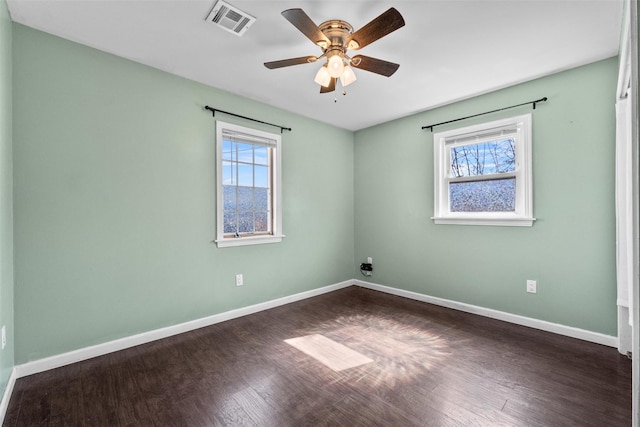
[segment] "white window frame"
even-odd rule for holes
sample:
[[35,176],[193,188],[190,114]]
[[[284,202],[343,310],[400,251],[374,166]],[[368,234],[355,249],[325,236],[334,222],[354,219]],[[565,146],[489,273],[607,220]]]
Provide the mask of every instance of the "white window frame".
[[[517,116],[480,124],[437,133],[434,134],[434,215],[431,219],[437,224],[483,225],[502,226],[532,226],[535,219],[533,215],[532,180],[532,135],[531,114]],[[516,161],[515,171],[507,174],[497,174],[493,176],[516,177],[516,189],[515,212],[454,212],[450,211],[449,188],[449,183],[455,180],[450,176],[451,164],[451,147],[466,145],[471,142],[478,143],[495,140],[498,133],[509,129],[512,133],[515,126]],[[478,181],[484,179],[479,177]]]
[[[282,194],[281,145],[281,135],[270,133],[220,121],[216,121],[216,166],[217,200],[216,212],[217,226],[217,238],[215,242],[218,248],[273,243],[281,242],[283,237],[282,230]],[[225,235],[224,230],[223,179],[222,159],[223,155],[223,130],[234,132],[253,137],[258,141],[263,140],[274,141],[275,145],[272,149],[272,156],[270,164],[271,171],[270,175],[271,195],[271,233],[236,237]]]

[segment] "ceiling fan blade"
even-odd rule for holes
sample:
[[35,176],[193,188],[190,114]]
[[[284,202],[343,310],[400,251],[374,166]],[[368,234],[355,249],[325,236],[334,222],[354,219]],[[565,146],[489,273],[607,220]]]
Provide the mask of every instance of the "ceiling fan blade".
[[321,86],[320,91],[320,93],[329,93],[335,91],[337,78],[331,78],[331,80],[328,86],[327,87]]
[[399,64],[394,63],[379,59],[362,55],[355,55],[351,60],[351,65],[352,67],[368,71],[379,74],[384,76],[389,77],[395,73],[399,67]]
[[318,59],[316,56],[306,56],[304,57],[300,57],[287,59],[268,62],[264,63],[265,67],[269,69],[274,69],[296,65],[304,64],[314,62]]
[[281,13],[284,17],[286,19],[300,31],[310,40],[315,44],[322,42],[329,46],[330,42],[326,36],[304,11],[299,8],[285,10]]
[[357,44],[351,43],[350,49],[356,50],[362,48],[367,45],[404,26],[405,24],[403,17],[396,9],[392,7],[374,19],[351,35],[347,41],[347,45],[354,40]]

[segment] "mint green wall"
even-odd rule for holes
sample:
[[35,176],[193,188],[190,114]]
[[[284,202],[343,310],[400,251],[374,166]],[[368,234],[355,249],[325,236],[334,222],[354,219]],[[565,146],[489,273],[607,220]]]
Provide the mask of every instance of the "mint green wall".
[[[360,131],[355,134],[355,260],[362,263],[370,255],[375,263],[371,282],[616,336],[615,236],[614,193],[615,92],[617,73],[617,58],[599,62]],[[423,126],[545,97],[550,99],[535,110],[524,107],[440,127],[439,131],[533,111],[533,147],[534,215],[538,219],[532,228],[476,226],[434,225],[430,218],[433,214],[433,139],[430,130],[420,130]],[[525,293],[526,279],[538,279],[538,294]]]
[[[21,26],[13,24],[15,231],[15,300],[16,364],[25,362],[351,279],[353,274],[353,133],[320,123]],[[286,237],[281,244],[219,249],[211,242],[215,235],[215,123],[206,105],[294,128],[283,135],[283,229]],[[223,115],[220,119],[279,133],[279,130]],[[235,273],[244,273],[244,287],[234,286]]]
[[[374,256],[373,282],[603,333],[615,336],[615,226],[613,205],[615,58],[589,65],[353,133],[326,125],[21,26],[13,23],[13,108],[3,100],[3,117],[13,112],[15,271],[15,361],[21,363],[316,288],[360,276],[354,265]],[[550,98],[534,112],[534,213],[538,220],[532,228],[434,225],[430,219],[433,213],[433,167],[432,134],[420,126],[542,97]],[[284,242],[280,244],[218,249],[211,242],[215,233],[214,119],[201,108],[208,105],[292,127],[294,132],[284,133]],[[464,122],[470,124],[531,111],[523,108]],[[539,280],[539,294],[531,295],[524,292],[526,278]],[[12,307],[2,299],[0,318],[11,326]],[[245,287],[234,287],[234,274],[245,274]],[[4,270],[0,287],[0,298],[7,289]],[[255,125],[223,115],[221,120]],[[11,201],[0,194],[0,209]]]
[[4,350],[0,350],[0,395],[5,389],[14,364],[14,359],[13,318],[14,314],[13,297],[13,196],[12,163],[12,24],[5,1],[1,0],[0,5],[0,325],[5,325],[7,332],[7,345]]

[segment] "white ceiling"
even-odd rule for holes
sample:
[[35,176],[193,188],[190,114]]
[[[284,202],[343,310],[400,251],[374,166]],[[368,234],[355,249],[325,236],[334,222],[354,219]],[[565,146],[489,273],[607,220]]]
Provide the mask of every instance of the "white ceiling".
[[[7,0],[13,21],[193,80],[350,130],[360,129],[483,93],[617,55],[624,0],[483,0],[309,1],[227,0],[230,4],[256,17],[256,21],[242,38],[204,21],[217,0]],[[347,95],[343,97],[341,88],[332,94],[319,94],[319,87],[313,80],[319,64],[307,64],[273,70],[264,67],[263,62],[309,55],[319,55],[322,51],[279,14],[285,9],[302,8],[316,24],[331,19],[346,20],[357,30],[390,7],[395,7],[404,17],[406,26],[362,49],[357,53],[399,63],[400,69],[390,78],[356,69],[357,81],[347,88]]]

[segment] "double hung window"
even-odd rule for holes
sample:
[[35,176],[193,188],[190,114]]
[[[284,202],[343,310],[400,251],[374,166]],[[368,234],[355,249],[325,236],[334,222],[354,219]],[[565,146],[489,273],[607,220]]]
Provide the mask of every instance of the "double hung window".
[[217,241],[218,247],[280,242],[282,238],[281,227],[281,189],[280,152],[281,140],[280,135],[272,134],[218,121],[217,126]]
[[435,208],[433,220],[437,224],[531,226],[533,222],[532,211],[531,145],[531,114],[520,116],[434,134]]

